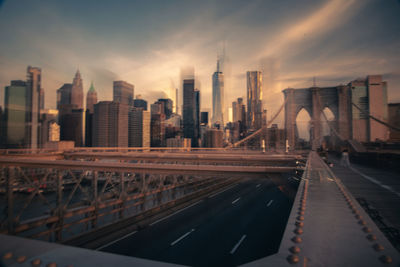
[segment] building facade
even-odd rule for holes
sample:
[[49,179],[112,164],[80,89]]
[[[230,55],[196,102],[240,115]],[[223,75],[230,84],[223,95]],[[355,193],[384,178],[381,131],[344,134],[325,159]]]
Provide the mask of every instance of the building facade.
[[128,136],[129,114],[130,106],[122,104],[117,102],[109,101],[102,101],[94,105],[93,128],[93,134],[92,138],[94,147],[128,147]]
[[262,124],[262,73],[259,71],[248,71],[247,74],[247,124],[249,129],[257,129],[261,128]]
[[197,136],[195,136],[195,116],[196,110],[195,106],[194,83],[195,83],[194,79],[187,79],[183,81],[183,130],[184,138],[188,138],[192,139],[191,144],[193,147],[197,147]]
[[150,112],[146,111],[142,108],[132,108],[129,114],[129,132],[128,143],[129,147],[150,147]]
[[92,147],[93,143],[92,139],[93,133],[93,123],[94,109],[94,105],[97,104],[97,92],[96,92],[92,81],[90,88],[87,93],[86,100],[86,110],[85,114],[86,118],[85,123],[85,146],[88,147]]
[[211,122],[214,126],[214,124],[218,124],[222,126],[223,128],[224,122],[224,75],[220,69],[220,63],[218,59],[217,62],[217,69],[212,76],[212,118]]
[[133,104],[134,86],[131,84],[127,82],[123,81],[114,81],[113,84],[113,101],[116,102],[127,105],[133,106]]

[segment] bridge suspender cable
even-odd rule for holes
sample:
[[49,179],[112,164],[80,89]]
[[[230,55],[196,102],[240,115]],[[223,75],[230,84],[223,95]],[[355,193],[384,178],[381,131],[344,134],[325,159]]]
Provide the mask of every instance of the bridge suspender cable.
[[375,117],[369,114],[364,110],[360,108],[360,107],[353,103],[351,104],[355,107],[365,115],[374,120],[386,126],[391,129],[392,129],[396,131],[400,131],[400,128],[397,127],[390,124]]
[[257,136],[262,133],[262,131],[266,130],[277,117],[283,109],[287,101],[287,99],[285,99],[284,103],[281,105],[279,109],[273,117],[267,124],[256,131],[250,135],[239,141],[233,144],[228,145],[227,148],[234,147],[236,147],[245,142]]

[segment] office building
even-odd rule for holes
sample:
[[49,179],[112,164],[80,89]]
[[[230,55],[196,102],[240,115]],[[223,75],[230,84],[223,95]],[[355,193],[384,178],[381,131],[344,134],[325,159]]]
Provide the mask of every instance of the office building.
[[60,135],[59,126],[57,122],[58,118],[58,110],[50,109],[41,109],[40,114],[40,124],[39,145],[40,148],[44,148],[47,142],[54,141],[59,141],[60,137]]
[[123,81],[114,81],[113,84],[113,101],[119,103],[127,105],[133,106],[133,104],[134,86],[131,84],[127,82]]
[[[198,139],[199,139],[200,135],[200,92],[197,88],[194,92],[195,104],[195,111],[194,115],[195,115],[194,121],[195,125],[195,138]],[[198,142],[197,143],[198,145]]]
[[213,148],[222,148],[223,146],[223,131],[218,129],[216,129],[210,128],[212,129],[207,129],[206,134],[206,147]]
[[142,108],[132,108],[129,114],[129,132],[128,143],[129,147],[150,147],[150,122],[151,118],[150,116],[150,112],[146,111]]
[[200,123],[202,125],[208,125],[208,112],[201,112],[201,116]]
[[86,100],[86,111],[85,132],[85,146],[87,147],[91,147],[93,142],[92,143],[93,129],[93,123],[94,109],[94,105],[97,104],[97,92],[96,92],[92,81],[90,88],[87,93]]
[[385,141],[389,139],[389,129],[385,126],[369,117],[368,114],[380,120],[384,121],[388,120],[387,86],[386,81],[382,81],[382,75],[369,75],[364,79],[360,79],[350,82],[349,85],[351,89],[351,101],[363,111],[361,111],[352,105],[352,138],[360,142],[373,142],[378,140]]
[[57,109],[61,108],[60,107],[60,105],[66,104],[70,104],[71,102],[71,96],[72,84],[68,83],[65,83],[62,87],[57,90]]
[[93,136],[92,138],[94,147],[128,147],[128,136],[129,114],[130,106],[116,102],[110,101],[102,101],[94,105],[93,128]]
[[257,129],[261,128],[262,124],[262,73],[259,71],[248,71],[247,74],[247,124],[249,129]]
[[217,63],[217,69],[212,76],[212,118],[211,123],[214,124],[224,125],[224,91],[224,75],[220,69],[220,62],[218,58]]
[[4,140],[6,148],[29,148],[34,149],[38,148],[39,140],[39,127],[40,107],[43,106],[41,96],[45,96],[41,87],[41,68],[27,66],[27,82],[19,80],[11,82],[10,86],[6,86],[5,93],[4,129],[3,131],[5,140]]
[[81,74],[80,73],[78,69],[73,80],[71,91],[70,104],[74,105],[74,108],[77,109],[84,109],[83,102],[83,82],[81,78]]
[[144,108],[142,109],[147,110],[147,101],[141,98],[141,95],[137,95],[136,97],[137,98],[133,100],[133,106],[137,108]]
[[4,142],[6,148],[25,148],[29,147],[28,137],[26,136],[27,132],[25,128],[28,120],[27,103],[27,86],[25,81],[19,80],[13,80],[10,85],[5,87],[5,97],[4,124]]
[[195,104],[194,83],[195,83],[194,79],[184,79],[183,82],[183,130],[184,138],[188,138],[192,139],[191,144],[194,148],[198,146],[197,141],[197,136],[195,136],[195,117],[196,109]]
[[166,119],[169,119],[171,116],[173,112],[173,101],[171,99],[167,98],[161,98],[163,99],[158,99],[157,103],[158,102],[163,103],[164,114],[166,115]]
[[[395,127],[400,128],[400,103],[390,103],[389,105],[388,103],[388,108],[389,124]],[[389,136],[390,141],[400,142],[400,131],[397,131],[393,129],[390,129],[390,138]]]
[[73,79],[73,84],[65,84],[57,90],[57,108],[59,112],[60,140],[65,141],[74,141],[76,147],[80,147],[83,146],[83,118],[84,114],[83,97],[83,82],[79,71],[78,69]]
[[34,149],[38,148],[39,134],[39,122],[41,101],[40,94],[41,89],[42,91],[41,84],[41,70],[40,68],[28,66],[27,71],[27,111],[28,115],[26,128],[27,132],[26,137],[27,135],[29,145],[28,146],[29,148]]

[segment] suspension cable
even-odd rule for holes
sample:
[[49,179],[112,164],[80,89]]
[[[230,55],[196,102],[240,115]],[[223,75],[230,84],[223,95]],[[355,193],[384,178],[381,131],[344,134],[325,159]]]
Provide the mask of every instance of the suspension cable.
[[390,124],[375,117],[369,114],[364,110],[362,109],[354,103],[351,104],[355,107],[365,115],[381,124],[386,126],[387,127],[396,131],[400,131],[400,128],[397,127]]
[[258,135],[262,133],[263,130],[267,129],[278,116],[283,109],[287,101],[287,99],[285,99],[284,103],[283,103],[270,121],[265,125],[250,135],[239,141],[229,145],[226,147],[236,147],[250,139],[257,137]]

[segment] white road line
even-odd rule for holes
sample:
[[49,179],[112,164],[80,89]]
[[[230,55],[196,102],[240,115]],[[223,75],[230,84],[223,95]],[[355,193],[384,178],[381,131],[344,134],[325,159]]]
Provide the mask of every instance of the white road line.
[[256,186],[257,188],[260,187],[261,184],[257,184]]
[[396,191],[392,188],[371,177],[364,174],[358,170],[350,166],[349,168],[354,172],[360,175],[366,179],[372,182],[389,191],[400,197],[400,193]]
[[211,198],[215,196],[228,190],[238,185],[236,184],[234,185],[229,187],[225,189],[214,194],[209,196],[209,198]]
[[239,198],[241,197],[238,198],[231,203],[234,204],[241,199]]
[[271,204],[272,204],[273,200],[270,200],[267,205],[268,208]]
[[246,237],[246,235],[243,235],[236,245],[234,246],[230,252],[230,254],[234,254],[237,249]]
[[173,246],[177,243],[179,242],[190,234],[194,231],[196,230],[194,229],[190,229],[192,230],[186,233],[176,240],[169,245]]
[[166,219],[179,213],[189,208],[194,206],[203,201],[204,200],[201,200],[191,205],[186,207],[171,214],[156,221],[148,225],[151,226]]
[[94,250],[100,250],[111,245],[120,241],[138,232],[136,231],[133,232],[128,234],[118,239],[111,242],[96,249]]

